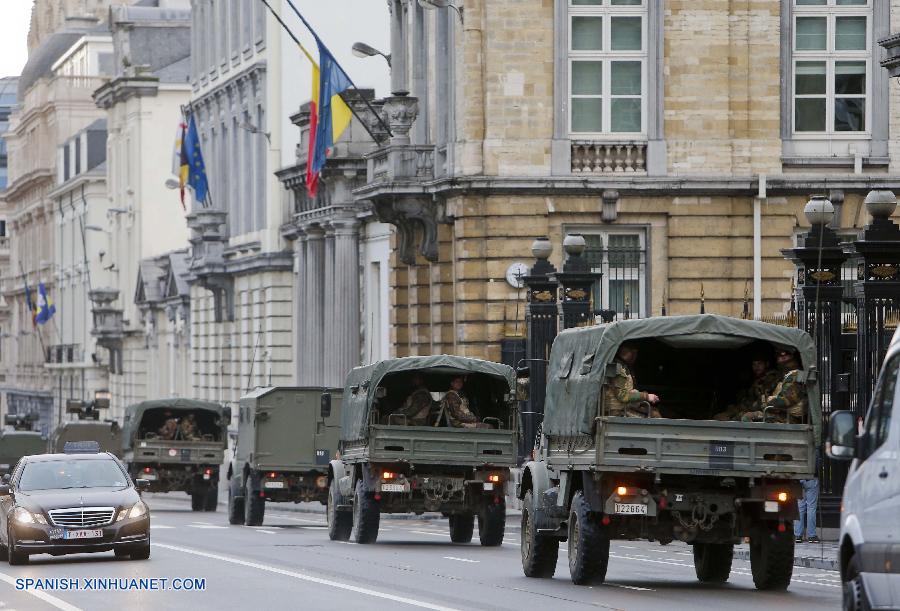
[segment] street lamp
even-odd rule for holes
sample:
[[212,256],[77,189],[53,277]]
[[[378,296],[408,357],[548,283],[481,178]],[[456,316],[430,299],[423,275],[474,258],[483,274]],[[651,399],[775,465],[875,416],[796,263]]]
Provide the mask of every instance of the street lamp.
[[418,0],[418,5],[425,9],[448,8],[454,9],[459,15],[461,22],[463,22],[463,14],[461,9],[449,0]]
[[92,231],[106,233],[111,234],[111,232],[99,226],[95,225],[85,225],[84,230],[88,231]]
[[386,61],[389,67],[391,67],[391,55],[383,52],[363,42],[355,42],[352,47],[352,52],[354,56],[362,58],[370,57],[378,55],[383,57]]

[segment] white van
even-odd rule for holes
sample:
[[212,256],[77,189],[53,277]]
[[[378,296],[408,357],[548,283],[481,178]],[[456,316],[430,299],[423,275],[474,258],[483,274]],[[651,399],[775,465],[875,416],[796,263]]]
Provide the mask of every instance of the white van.
[[891,341],[861,433],[853,413],[848,411],[833,412],[830,419],[829,456],[836,460],[852,460],[843,495],[840,534],[840,563],[843,586],[843,606],[845,610],[900,609],[900,406],[900,328]]

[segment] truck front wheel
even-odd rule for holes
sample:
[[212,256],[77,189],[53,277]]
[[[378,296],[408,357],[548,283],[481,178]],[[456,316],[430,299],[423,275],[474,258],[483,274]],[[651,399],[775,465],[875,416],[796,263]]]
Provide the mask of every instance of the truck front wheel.
[[263,525],[265,509],[265,499],[258,494],[253,492],[248,477],[248,481],[245,488],[244,507],[245,505],[245,525],[250,526],[258,526]]
[[727,581],[731,570],[733,555],[733,544],[694,543],[693,551],[695,570],[698,580],[705,583],[723,583]]
[[610,540],[604,537],[596,520],[592,518],[589,505],[585,499],[582,492],[578,490],[573,497],[569,519],[568,530],[568,557],[571,580],[578,585],[584,585],[595,581],[601,583],[605,580],[608,565]]
[[751,536],[750,549],[751,570],[754,583],[758,590],[785,590],[790,583],[793,569],[794,551],[794,539],[789,527],[785,532],[781,533],[764,530],[757,535]]
[[335,477],[330,484],[327,502],[327,516],[328,532],[330,540],[335,541],[347,541],[350,539],[353,522],[353,514],[345,510],[339,510],[338,506],[343,504],[343,498],[339,490],[338,481]]
[[525,495],[522,506],[521,539],[521,555],[524,574],[528,577],[543,578],[550,578],[554,576],[558,556],[559,542],[557,538],[544,536],[538,533],[533,514],[533,493],[529,490]]
[[451,514],[449,517],[449,525],[451,541],[455,543],[467,543],[471,542],[473,536],[475,517],[473,514]]
[[357,482],[353,507],[353,539],[356,543],[363,544],[374,543],[377,539],[380,520],[380,503],[376,501],[373,494],[366,491],[363,480]]
[[478,523],[480,542],[482,546],[493,547],[502,545],[505,532],[505,523],[506,519],[505,500],[498,503],[490,503],[484,506],[478,515]]

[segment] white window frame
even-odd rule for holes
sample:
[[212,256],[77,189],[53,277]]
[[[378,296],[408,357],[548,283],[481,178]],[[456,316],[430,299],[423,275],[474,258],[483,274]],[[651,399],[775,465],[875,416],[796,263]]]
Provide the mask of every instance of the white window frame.
[[[610,280],[638,280],[639,309],[635,310],[634,303],[630,304],[630,313],[633,318],[646,318],[649,314],[648,278],[649,266],[648,237],[647,230],[639,227],[624,227],[611,229],[592,227],[577,227],[566,231],[571,232],[578,232],[585,236],[600,237],[604,256],[600,267],[592,267],[591,271],[600,273],[601,304],[593,304],[594,309],[610,309]],[[612,268],[622,270],[627,269],[631,272],[623,277],[611,278],[610,274],[609,253],[610,235],[634,235],[638,237],[638,251],[642,257],[636,268]],[[624,313],[616,311],[619,316]]]
[[[583,139],[620,141],[624,138],[631,140],[646,140],[648,128],[648,30],[649,12],[648,3],[653,0],[643,0],[640,6],[613,6],[609,4],[610,0],[603,0],[603,5],[593,6],[577,6],[572,4],[572,0],[568,0],[567,28],[568,32],[567,67],[569,75],[566,126],[570,137],[574,139]],[[612,132],[611,127],[612,117],[611,64],[615,61],[641,61],[641,128],[639,132]],[[602,91],[600,95],[579,95],[578,97],[602,99],[602,116],[603,130],[599,132],[577,132],[572,129],[573,86],[573,64],[577,61],[593,61],[602,63]],[[641,51],[611,51],[611,17],[641,17]],[[573,50],[573,34],[572,29],[573,17],[602,17],[602,42],[603,50]],[[614,97],[633,98],[637,96],[616,96]]]
[[[793,4],[793,34],[791,42],[792,81],[789,85],[791,93],[791,112],[790,121],[792,138],[798,140],[820,140],[824,138],[839,140],[866,140],[872,138],[873,61],[873,26],[874,16],[872,0],[867,0],[866,5],[838,6],[835,0],[827,0],[827,5],[799,5],[796,0],[791,0]],[[861,131],[835,131],[834,126],[835,93],[834,86],[836,62],[864,61],[866,66],[865,81],[865,103],[864,107],[865,129]],[[825,131],[798,131],[796,124],[796,102],[798,98],[821,98],[821,94],[796,95],[797,64],[807,62],[824,62],[826,66],[826,98]],[[845,51],[835,49],[836,17],[866,17],[866,49]],[[826,50],[797,50],[797,20],[804,17],[824,17],[826,21]],[[860,97],[858,94],[839,97]]]

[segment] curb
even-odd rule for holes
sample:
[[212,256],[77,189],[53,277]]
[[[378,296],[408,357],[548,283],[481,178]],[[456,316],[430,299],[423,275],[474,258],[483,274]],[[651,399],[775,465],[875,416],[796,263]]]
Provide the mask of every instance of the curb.
[[[833,559],[805,556],[794,556],[794,567],[809,568],[834,571],[839,571],[839,565],[837,560]],[[750,561],[750,554],[749,550],[735,550],[733,554],[734,559]]]

